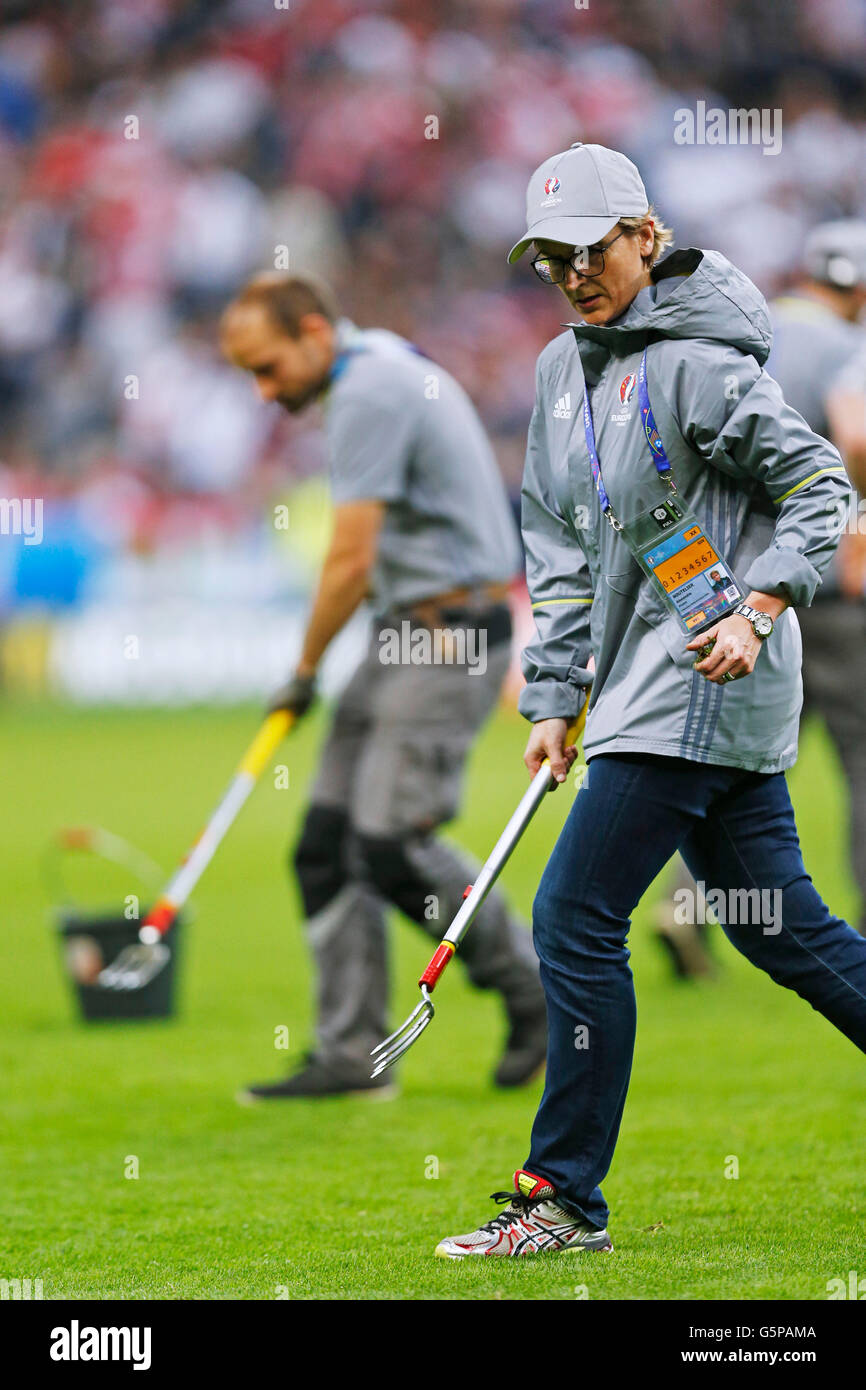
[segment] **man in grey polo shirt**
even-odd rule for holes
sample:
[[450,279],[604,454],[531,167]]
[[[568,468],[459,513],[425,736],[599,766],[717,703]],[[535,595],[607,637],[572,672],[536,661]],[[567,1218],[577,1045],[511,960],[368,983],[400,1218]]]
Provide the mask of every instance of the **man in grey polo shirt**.
[[[394,333],[360,329],[339,315],[326,289],[308,278],[268,275],[253,280],[225,312],[221,342],[228,358],[253,374],[263,399],[277,401],[293,414],[316,400],[324,406],[335,526],[294,674],[271,703],[302,716],[314,699],[316,671],[327,645],[366,597],[375,619],[369,649],[337,704],[294,859],[318,973],[318,1021],[315,1048],[297,1073],[277,1083],[250,1086],[241,1098],[263,1100],[391,1089],[387,1075],[371,1080],[369,1051],[388,1033],[385,905],[394,904],[438,941],[474,874],[473,865],[433,832],[457,812],[464,766],[473,738],[495,706],[509,663],[511,627],[506,588],[521,564],[517,531],[491,447],[472,403],[454,379]],[[460,956],[474,985],[501,992],[510,1034],[494,1080],[503,1087],[523,1084],[543,1065],[546,1046],[545,1008],[529,934],[510,914],[500,894],[489,895]]]

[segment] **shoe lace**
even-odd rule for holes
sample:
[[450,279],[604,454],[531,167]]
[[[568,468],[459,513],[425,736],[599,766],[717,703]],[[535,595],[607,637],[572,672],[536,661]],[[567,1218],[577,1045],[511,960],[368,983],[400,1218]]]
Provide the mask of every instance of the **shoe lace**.
[[515,1214],[528,1215],[534,1207],[538,1206],[543,1199],[536,1198],[532,1199],[514,1191],[503,1191],[490,1194],[491,1198],[500,1205],[508,1203],[507,1209],[482,1225],[480,1229],[485,1231],[496,1232],[507,1228]]

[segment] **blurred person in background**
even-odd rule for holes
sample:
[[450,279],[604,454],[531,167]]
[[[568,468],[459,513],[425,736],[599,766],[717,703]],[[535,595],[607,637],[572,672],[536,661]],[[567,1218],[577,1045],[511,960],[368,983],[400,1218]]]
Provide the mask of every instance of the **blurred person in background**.
[[[690,245],[724,234],[723,250],[769,291],[781,284],[805,229],[833,215],[866,216],[866,39],[859,0],[787,0],[783,7],[720,7],[707,0],[677,0],[641,11],[621,0],[588,9],[387,0],[366,13],[350,0],[317,7],[305,0],[286,11],[236,0],[83,0],[72,8],[39,0],[9,0],[0,23],[0,160],[6,193],[0,215],[0,400],[38,440],[45,467],[79,475],[79,434],[59,431],[47,451],[40,433],[68,358],[81,392],[110,424],[122,414],[117,463],[174,482],[157,427],[149,441],[130,417],[158,409],[146,387],[130,413],[122,381],[159,358],[187,320],[221,305],[282,244],[304,265],[337,278],[347,312],[417,340],[467,388],[493,440],[510,486],[519,491],[522,432],[531,407],[531,367],[546,338],[548,314],[539,295],[505,277],[495,261],[528,161],[575,130],[638,155]],[[779,156],[765,159],[756,147],[673,146],[674,110],[699,95],[716,105],[784,107],[784,142]],[[182,478],[206,478],[214,439],[200,412],[187,412]],[[242,501],[269,453],[266,440],[248,448],[245,477],[227,467],[221,483]],[[140,117],[134,139],[125,127],[130,112]],[[436,113],[442,129],[425,131],[427,114]],[[213,390],[225,383],[214,367]]]
[[[301,718],[314,700],[317,668],[327,647],[365,599],[371,600],[375,620],[367,653],[336,704],[294,859],[318,976],[316,1046],[296,1073],[274,1083],[251,1086],[238,1097],[247,1102],[356,1092],[393,1093],[388,1077],[370,1078],[370,1051],[388,1031],[385,906],[394,905],[438,940],[475,874],[466,857],[434,833],[458,811],[464,765],[474,738],[496,704],[510,660],[511,619],[507,591],[519,564],[518,538],[492,450],[470,400],[453,378],[394,333],[360,329],[339,314],[329,292],[311,278],[271,274],[255,278],[232,302],[222,318],[222,348],[230,361],[253,375],[262,398],[295,413],[318,401],[325,414],[335,523],[295,672],[271,703]],[[461,958],[474,985],[501,993],[510,1031],[494,1078],[499,1086],[526,1083],[542,1066],[546,1047],[546,1012],[529,935],[495,891],[487,897]]]
[[[806,240],[802,273],[790,292],[770,302],[774,344],[765,369],[780,383],[785,399],[817,433],[831,440],[840,451],[857,492],[866,492],[866,331],[859,322],[866,303],[866,222],[849,219],[818,225]],[[803,640],[804,719],[813,713],[822,718],[838,755],[848,789],[850,821],[849,839],[851,864],[861,900],[860,933],[866,934],[866,619],[866,521],[854,506],[851,526],[846,515],[828,515],[828,523],[843,531],[833,564],[826,571],[811,606],[797,611]],[[707,924],[700,911],[696,923],[682,920],[675,900],[667,899],[657,909],[656,931],[680,979],[713,973],[714,963],[707,949]],[[694,892],[694,882],[679,859],[675,891]]]

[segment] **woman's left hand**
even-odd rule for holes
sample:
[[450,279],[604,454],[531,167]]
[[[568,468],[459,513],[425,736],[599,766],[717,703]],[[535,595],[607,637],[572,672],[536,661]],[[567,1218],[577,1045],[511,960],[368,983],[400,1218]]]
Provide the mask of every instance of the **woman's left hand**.
[[745,616],[732,614],[688,643],[687,650],[698,650],[714,640],[713,651],[694,666],[711,683],[722,684],[726,679],[739,679],[750,674],[753,670],[762,645],[761,639],[755,635],[751,624]]

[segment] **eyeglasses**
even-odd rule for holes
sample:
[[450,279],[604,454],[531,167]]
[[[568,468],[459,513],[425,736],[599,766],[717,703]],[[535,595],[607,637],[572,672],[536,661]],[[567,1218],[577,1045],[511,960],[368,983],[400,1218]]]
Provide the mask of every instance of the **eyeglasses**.
[[603,272],[605,264],[605,254],[615,242],[633,229],[625,228],[607,243],[579,248],[572,257],[567,259],[542,253],[536,256],[531,263],[536,274],[545,284],[560,284],[564,282],[569,267],[577,274],[586,278],[598,276]]

